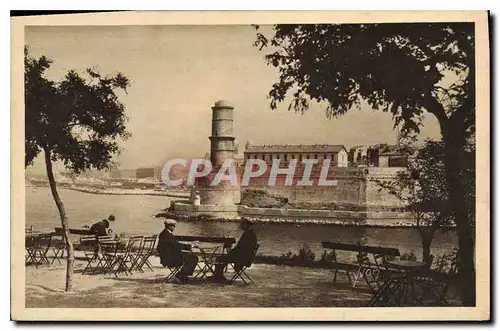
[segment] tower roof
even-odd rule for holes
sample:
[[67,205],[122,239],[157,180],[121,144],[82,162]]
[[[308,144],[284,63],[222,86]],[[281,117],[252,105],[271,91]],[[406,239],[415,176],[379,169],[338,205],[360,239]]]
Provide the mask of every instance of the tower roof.
[[234,107],[229,101],[225,100],[220,100],[216,102],[215,103],[214,107],[219,108],[234,108]]

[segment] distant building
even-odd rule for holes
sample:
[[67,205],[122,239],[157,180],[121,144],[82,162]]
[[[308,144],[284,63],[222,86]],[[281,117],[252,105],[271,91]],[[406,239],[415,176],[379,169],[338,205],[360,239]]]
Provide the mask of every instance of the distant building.
[[348,167],[348,155],[347,151],[343,145],[328,145],[324,144],[306,145],[253,145],[247,143],[244,153],[244,160],[245,162],[250,159],[260,159],[265,161],[268,163],[272,163],[274,159],[278,159],[285,163],[292,159],[296,159],[300,162],[306,159],[317,159],[321,163],[326,159],[330,159],[330,165],[334,167]]
[[136,169],[136,171],[135,178],[140,179],[148,178],[160,180],[161,176],[162,167],[156,167],[150,166],[148,167],[141,167]]
[[135,179],[136,177],[136,170],[134,169],[115,169],[110,172],[110,177],[114,179]]
[[386,151],[388,152],[383,152],[379,154],[379,167],[406,167],[408,164],[408,156],[400,152],[396,151]]

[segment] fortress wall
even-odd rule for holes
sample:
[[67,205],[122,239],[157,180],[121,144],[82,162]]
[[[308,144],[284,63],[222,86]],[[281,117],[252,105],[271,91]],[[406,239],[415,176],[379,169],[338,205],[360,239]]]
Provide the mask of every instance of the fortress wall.
[[269,176],[268,172],[264,175],[258,178],[251,179],[250,185],[246,187],[242,187],[242,190],[257,190],[264,191],[270,194],[286,198],[291,202],[334,203],[340,205],[356,206],[361,209],[372,210],[383,208],[398,208],[402,206],[401,201],[386,190],[380,190],[380,186],[375,182],[378,180],[391,180],[401,168],[378,168],[372,167],[368,168],[332,168],[329,172],[328,179],[339,181],[336,186],[318,186],[319,172],[313,174],[310,179],[314,182],[313,186],[297,186],[296,181],[302,179],[301,175],[294,181],[292,186],[284,186],[284,176],[279,177],[275,186],[268,186]]
[[366,203],[367,209],[372,209],[376,207],[381,207],[394,208],[403,207],[402,202],[398,198],[391,194],[385,189],[381,189],[380,185],[378,185],[376,181],[388,181],[394,178],[398,172],[404,169],[399,167],[379,167],[375,168],[369,168],[369,172],[366,179]]

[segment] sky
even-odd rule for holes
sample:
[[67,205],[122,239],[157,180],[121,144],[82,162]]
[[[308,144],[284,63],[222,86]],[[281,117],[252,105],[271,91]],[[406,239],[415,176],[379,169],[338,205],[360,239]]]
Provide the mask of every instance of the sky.
[[[309,111],[303,115],[288,110],[288,99],[275,110],[271,110],[267,94],[278,77],[276,69],[266,65],[264,54],[252,45],[255,38],[255,30],[250,26],[36,26],[26,27],[26,42],[33,56],[45,55],[55,61],[46,76],[59,81],[70,68],[82,73],[87,68],[97,68],[101,74],[124,73],[132,82],[127,94],[119,93],[120,99],[125,105],[128,118],[127,129],[133,136],[120,144],[123,150],[117,161],[124,170],[150,165],[161,166],[167,159],[179,157],[202,157],[209,151],[212,107],[217,100],[227,100],[234,105],[234,133],[241,152],[247,140],[254,144],[342,144],[349,148],[356,145],[397,142],[391,114],[373,111],[367,104],[361,110],[353,109],[348,114],[336,119],[326,119],[324,106],[313,104]],[[435,118],[428,116],[421,130],[420,138],[440,138],[439,127]],[[43,169],[42,158],[38,157],[32,171]]]

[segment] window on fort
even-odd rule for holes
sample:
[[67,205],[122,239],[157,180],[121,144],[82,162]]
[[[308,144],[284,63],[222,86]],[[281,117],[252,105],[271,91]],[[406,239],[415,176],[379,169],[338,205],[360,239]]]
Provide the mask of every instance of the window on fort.
[[284,161],[288,161],[288,158],[286,154],[284,156]]
[[262,160],[266,161],[265,160],[265,155],[262,155]]
[[314,159],[318,159],[318,155],[316,153],[314,156]]

